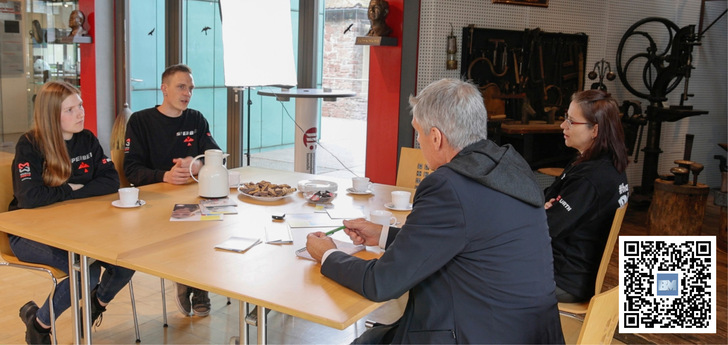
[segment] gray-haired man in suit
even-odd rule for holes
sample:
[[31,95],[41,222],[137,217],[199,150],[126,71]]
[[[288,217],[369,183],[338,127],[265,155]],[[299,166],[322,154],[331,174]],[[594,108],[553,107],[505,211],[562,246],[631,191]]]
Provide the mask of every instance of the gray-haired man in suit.
[[363,260],[338,251],[331,239],[321,232],[308,234],[307,247],[312,256],[322,262],[321,273],[373,301],[393,300],[409,290],[409,299],[403,316],[395,324],[376,326],[365,333],[353,343],[564,343],[555,296],[552,252],[545,212],[543,194],[528,165],[512,146],[500,147],[486,139],[487,115],[480,92],[471,84],[455,79],[443,79],[429,85],[415,97],[410,97],[413,114],[412,124],[418,134],[418,141],[430,168],[437,169],[424,179],[416,190],[412,212],[401,229],[375,224],[362,219],[344,221],[345,230],[355,244],[380,245],[387,250],[379,260]]

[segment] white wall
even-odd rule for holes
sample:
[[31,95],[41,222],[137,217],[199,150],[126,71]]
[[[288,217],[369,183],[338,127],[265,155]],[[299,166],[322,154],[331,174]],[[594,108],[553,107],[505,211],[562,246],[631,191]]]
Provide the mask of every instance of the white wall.
[[[455,27],[459,48],[462,43],[462,27],[472,24],[479,28],[518,30],[538,27],[547,32],[586,33],[589,37],[586,65],[589,71],[599,59],[605,58],[616,72],[616,51],[622,36],[632,24],[646,17],[664,17],[681,27],[694,23],[697,31],[701,1],[667,0],[637,1],[629,0],[550,0],[547,8],[501,4],[493,4],[491,0],[421,0],[420,28],[417,90],[440,78],[459,78],[459,70],[449,71],[445,69],[446,53],[446,38],[450,32],[450,22]],[[674,122],[663,122],[660,147],[664,151],[659,158],[658,173],[666,173],[674,166],[673,161],[683,157],[685,134],[695,134],[691,160],[704,164],[705,168],[698,181],[713,187],[720,187],[720,176],[717,160],[713,159],[713,155],[726,153],[716,143],[728,141],[728,127],[726,117],[728,91],[726,86],[728,53],[726,17],[708,31],[702,45],[693,50],[693,63],[695,67],[689,82],[690,92],[697,95],[686,103],[700,110],[708,110],[710,114],[687,118]],[[632,159],[627,171],[629,183],[633,186],[641,184],[642,168],[644,152],[640,152],[639,162],[634,164]],[[612,82],[606,82],[608,89],[619,102],[626,99],[639,100],[625,89],[618,79]],[[726,2],[722,1],[707,2],[706,26],[726,9]],[[671,104],[678,105],[683,83],[667,96]],[[644,148],[647,133],[646,128],[641,142]],[[647,100],[642,100],[643,107],[648,104]],[[590,85],[592,81],[587,79],[585,85]]]

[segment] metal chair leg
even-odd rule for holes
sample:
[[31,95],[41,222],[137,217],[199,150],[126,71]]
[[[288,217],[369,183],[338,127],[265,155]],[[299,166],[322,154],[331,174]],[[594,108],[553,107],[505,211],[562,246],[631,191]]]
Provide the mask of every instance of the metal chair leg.
[[163,327],[167,328],[168,326],[167,316],[166,303],[166,294],[165,283],[164,278],[160,278],[161,284],[162,305],[163,313]]
[[132,310],[135,330],[136,338],[136,343],[140,343],[141,342],[140,337],[140,333],[138,321],[137,312],[135,301],[133,285],[132,280],[129,280],[128,284],[130,296]]
[[51,331],[52,335],[51,340],[51,345],[57,345],[57,333],[55,324],[55,320],[54,305],[53,301],[55,290],[57,286],[57,280],[50,271],[46,271],[50,276],[52,281],[53,287],[49,295],[49,307],[50,311]]

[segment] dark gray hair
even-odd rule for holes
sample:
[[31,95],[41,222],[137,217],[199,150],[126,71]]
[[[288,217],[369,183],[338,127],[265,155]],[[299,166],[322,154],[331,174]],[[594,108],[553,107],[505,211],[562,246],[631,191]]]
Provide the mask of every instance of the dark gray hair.
[[426,87],[416,96],[410,96],[409,101],[414,118],[425,132],[434,127],[438,128],[448,140],[451,146],[459,150],[482,139],[487,139],[487,114],[481,93],[473,84],[457,79],[441,79],[430,84]]

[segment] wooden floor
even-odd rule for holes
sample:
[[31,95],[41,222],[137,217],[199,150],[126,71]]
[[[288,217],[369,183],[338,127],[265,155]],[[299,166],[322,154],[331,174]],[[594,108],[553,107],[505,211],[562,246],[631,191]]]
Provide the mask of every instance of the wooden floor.
[[[226,298],[211,294],[212,308],[210,316],[204,318],[183,316],[178,312],[172,299],[173,293],[172,284],[166,282],[168,327],[163,327],[159,278],[138,272],[133,278],[142,344],[225,344],[238,334],[238,303],[227,304]],[[386,323],[395,321],[401,314],[406,302],[406,298],[391,301],[353,326],[341,331],[275,312],[268,314],[269,327],[268,340],[270,344],[348,344],[365,329],[364,321],[368,319]],[[0,344],[23,344],[25,328],[18,316],[18,308],[29,300],[41,301],[48,293],[48,280],[38,274],[23,270],[6,268],[2,270],[0,281],[0,293],[3,297],[0,301]],[[124,288],[107,308],[101,325],[93,333],[93,342],[99,344],[135,344],[135,336],[128,289]],[[65,312],[57,321],[59,344],[72,344],[71,316]],[[562,315],[562,325],[567,344],[575,344],[582,322]],[[256,333],[253,328],[250,337],[251,344],[256,343]],[[623,344],[616,339],[613,344]]]
[[[173,284],[167,282],[167,311],[169,327],[164,329],[162,320],[160,282],[158,278],[138,272],[133,279],[140,326],[142,344],[225,344],[238,334],[238,302],[227,305],[225,296],[212,295],[212,310],[209,318],[184,317],[177,311],[173,297]],[[24,344],[24,326],[18,316],[18,309],[29,300],[42,302],[49,292],[49,281],[39,274],[17,269],[4,268],[0,270],[0,319],[0,344]],[[364,319],[353,326],[341,331],[278,313],[272,312],[268,317],[269,326],[268,339],[271,344],[348,344],[364,330]],[[726,275],[726,251],[718,251],[718,334],[615,334],[614,344],[727,344],[726,333]],[[103,317],[103,324],[93,332],[94,344],[134,344],[135,338],[128,289],[124,289],[109,306]],[[647,211],[629,207],[620,235],[646,235],[645,222]],[[404,300],[390,302],[366,318],[384,322],[394,321],[398,318],[404,305]],[[71,313],[64,313],[57,321],[59,344],[72,344]],[[562,316],[562,324],[568,345],[576,342],[581,323],[570,318]],[[705,234],[716,234],[718,225],[718,211],[710,199],[703,230]],[[605,290],[614,286],[618,283],[618,248],[615,249],[605,283]],[[255,330],[251,334],[251,343],[255,343]]]

